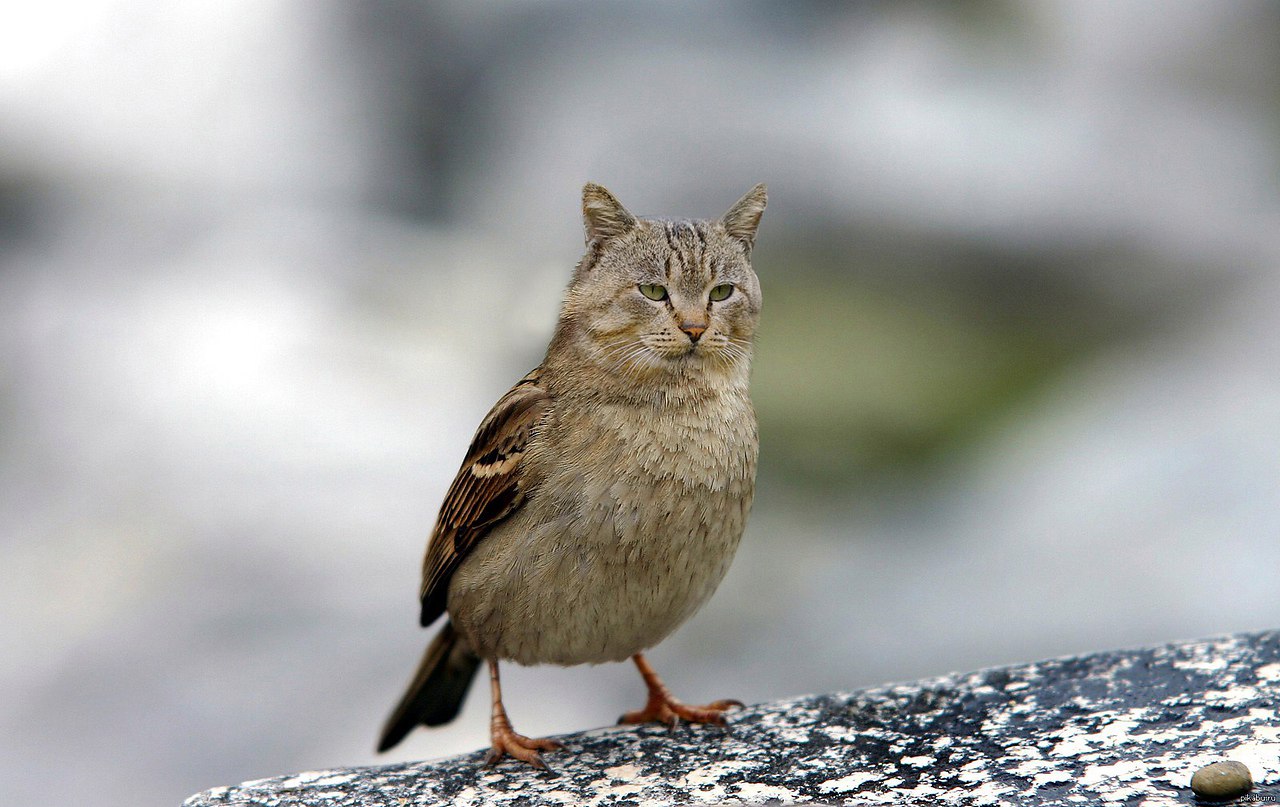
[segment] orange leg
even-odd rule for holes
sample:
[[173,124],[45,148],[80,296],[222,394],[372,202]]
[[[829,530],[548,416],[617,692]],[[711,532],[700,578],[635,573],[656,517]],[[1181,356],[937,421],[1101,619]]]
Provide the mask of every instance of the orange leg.
[[724,712],[730,708],[744,706],[740,701],[725,699],[702,706],[689,706],[676,700],[642,654],[637,654],[632,658],[648,689],[648,699],[644,708],[626,713],[619,719],[619,723],[661,722],[673,727],[682,720],[693,723],[707,723],[721,725],[725,723]]
[[491,722],[491,749],[485,760],[485,765],[491,765],[499,761],[505,754],[539,768],[547,768],[538,751],[551,751],[563,748],[563,744],[551,739],[535,739],[514,732],[505,711],[502,701],[497,660],[489,660],[492,703]]

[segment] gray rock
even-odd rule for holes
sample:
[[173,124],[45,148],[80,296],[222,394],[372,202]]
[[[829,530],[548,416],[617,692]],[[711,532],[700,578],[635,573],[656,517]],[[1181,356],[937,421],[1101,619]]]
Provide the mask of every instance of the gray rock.
[[704,726],[610,728],[561,737],[568,749],[546,757],[556,772],[540,772],[509,761],[482,769],[483,752],[432,762],[311,772],[216,788],[189,798],[184,807],[271,805],[385,806],[446,804],[595,805],[658,803],[809,803],[987,805],[1079,805],[1117,802],[1183,806],[1194,802],[1188,783],[1194,771],[1227,755],[1251,768],[1258,783],[1251,800],[1274,801],[1280,796],[1280,723],[1275,710],[1280,691],[1280,632],[1264,632],[1134,651],[1108,652],[841,694],[820,695],[746,708],[734,714],[727,730]]

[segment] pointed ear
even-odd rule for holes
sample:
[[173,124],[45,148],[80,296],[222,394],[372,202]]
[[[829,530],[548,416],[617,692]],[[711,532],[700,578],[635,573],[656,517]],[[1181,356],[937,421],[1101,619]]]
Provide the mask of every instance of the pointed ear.
[[759,222],[767,204],[767,192],[765,184],[757,184],[738,201],[729,210],[722,218],[721,222],[730,236],[743,243],[749,252],[752,248]]
[[588,183],[584,186],[582,203],[586,240],[587,244],[599,243],[627,232],[637,224],[636,218],[605,188],[595,183]]

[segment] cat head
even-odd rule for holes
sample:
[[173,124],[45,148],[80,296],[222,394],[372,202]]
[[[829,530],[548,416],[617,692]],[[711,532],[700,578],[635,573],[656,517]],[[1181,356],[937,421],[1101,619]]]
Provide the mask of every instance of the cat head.
[[750,262],[756,231],[767,201],[765,185],[756,185],[717,221],[642,219],[630,214],[606,188],[588,183],[582,191],[587,251],[576,269],[560,319],[563,337],[571,332],[581,357],[618,379],[632,383],[669,380],[672,374],[685,377],[735,375],[745,379],[761,305],[760,285]]

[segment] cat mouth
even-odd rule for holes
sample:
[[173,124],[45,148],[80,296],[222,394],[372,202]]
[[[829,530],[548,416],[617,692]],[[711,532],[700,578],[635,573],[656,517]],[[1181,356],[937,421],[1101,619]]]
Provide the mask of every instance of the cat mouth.
[[668,356],[668,360],[678,363],[686,363],[701,359],[705,357],[706,353],[697,343],[691,343],[690,345]]
[[690,342],[684,344],[670,343],[659,346],[655,345],[649,346],[650,355],[662,363],[672,366],[681,366],[704,360],[711,356],[715,353],[714,349],[700,341],[696,342]]

